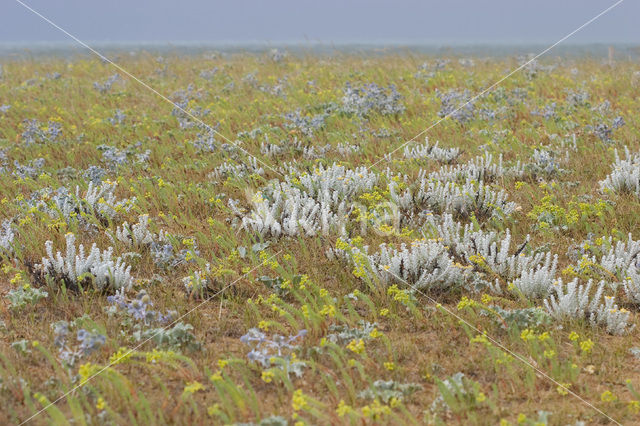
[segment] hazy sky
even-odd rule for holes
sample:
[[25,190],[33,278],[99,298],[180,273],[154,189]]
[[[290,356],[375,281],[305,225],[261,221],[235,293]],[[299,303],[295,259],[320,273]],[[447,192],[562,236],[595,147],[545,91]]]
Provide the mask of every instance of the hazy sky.
[[[230,0],[226,1],[180,0],[23,0],[28,4],[83,41],[115,42],[138,41],[163,42],[195,41],[214,42],[302,42],[307,41],[327,43],[357,42],[444,43],[553,43],[615,2],[611,0],[443,0],[438,1],[396,0],[383,1],[375,0]],[[619,42],[640,43],[640,0],[626,0],[621,4],[571,38],[570,43],[608,43]],[[13,0],[0,0],[0,42],[67,41],[67,37]]]

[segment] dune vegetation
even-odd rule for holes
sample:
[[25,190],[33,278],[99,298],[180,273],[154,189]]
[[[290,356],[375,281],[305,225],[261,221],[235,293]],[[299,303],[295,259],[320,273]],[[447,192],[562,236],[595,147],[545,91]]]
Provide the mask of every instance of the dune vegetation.
[[[596,58],[475,58],[422,56],[416,53],[296,55],[277,50],[258,54],[118,54],[113,58],[123,69],[90,56],[1,59],[0,77],[0,424],[310,424],[634,424],[640,421],[640,343],[637,326],[640,306],[640,71],[633,61],[606,62]],[[482,91],[522,64],[523,68],[490,90]]]

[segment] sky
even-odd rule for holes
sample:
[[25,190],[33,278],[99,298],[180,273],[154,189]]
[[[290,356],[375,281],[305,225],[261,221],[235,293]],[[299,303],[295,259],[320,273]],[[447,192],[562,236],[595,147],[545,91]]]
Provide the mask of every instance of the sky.
[[[319,43],[484,44],[554,43],[613,4],[616,0],[422,0],[251,0],[21,0],[84,42],[118,43],[123,42],[145,42],[162,43],[175,42],[236,43]],[[626,0],[569,39],[567,43],[577,44],[600,43],[640,43],[640,0]],[[0,43],[64,42],[70,39],[14,0],[0,0]]]

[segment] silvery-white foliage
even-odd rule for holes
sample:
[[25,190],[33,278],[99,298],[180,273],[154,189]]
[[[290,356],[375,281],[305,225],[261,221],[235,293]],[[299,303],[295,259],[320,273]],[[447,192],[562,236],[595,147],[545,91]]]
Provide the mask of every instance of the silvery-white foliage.
[[495,181],[496,179],[508,176],[513,177],[521,177],[524,173],[524,168],[519,162],[515,165],[507,168],[503,166],[502,154],[499,155],[497,163],[495,162],[491,153],[486,152],[484,156],[478,156],[464,164],[452,166],[443,166],[437,171],[430,174],[428,177],[435,180],[462,183],[469,181],[474,181],[488,183]]
[[380,280],[385,285],[390,285],[395,282],[403,282],[419,289],[447,289],[461,283],[464,277],[463,270],[460,266],[456,265],[445,246],[434,240],[419,240],[413,242],[409,248],[403,243],[399,249],[389,248],[386,244],[382,244],[378,253],[368,256],[371,270]]
[[335,149],[340,155],[344,156],[356,153],[361,151],[361,147],[359,145],[343,143],[338,143]]
[[[461,396],[466,396],[469,392],[465,375],[461,372],[457,372],[448,378],[442,381],[442,383],[447,390],[457,398]],[[448,404],[441,392],[440,392],[438,396],[435,398],[430,407],[431,411],[435,413],[441,411],[447,411],[451,408]]]
[[294,176],[295,175],[299,175],[301,172],[299,168],[297,167],[297,163],[293,162],[284,162],[278,166],[277,170],[284,175],[290,175]]
[[524,270],[518,279],[513,280],[513,284],[522,294],[528,298],[537,298],[547,296],[553,284],[557,280],[555,275],[557,267],[558,259],[557,255],[552,256],[550,252],[548,252],[545,259],[545,262],[533,268]]
[[616,335],[621,335],[629,332],[635,328],[635,325],[628,325],[630,312],[623,308],[619,308],[615,303],[614,297],[605,295],[603,304],[599,305],[595,311],[590,314],[590,321],[594,326],[599,325],[604,327],[608,333]]
[[594,263],[598,263],[604,268],[616,276],[627,271],[630,267],[637,268],[640,264],[638,260],[640,253],[640,241],[634,241],[630,233],[626,242],[622,241],[617,241],[614,246],[611,236],[604,240],[600,248],[603,254],[598,262],[595,257],[589,259]]
[[117,215],[118,211],[129,211],[135,202],[135,197],[128,199],[118,200],[115,194],[117,183],[105,181],[97,185],[90,181],[84,196],[80,194],[80,187],[76,187],[75,195],[71,193],[66,187],[62,187],[57,190],[55,194],[51,196],[51,201],[48,205],[41,200],[36,203],[38,207],[44,210],[52,217],[58,217],[61,215],[67,222],[74,218],[83,221],[82,216],[86,214],[94,214],[100,218],[109,219],[113,219]]
[[210,283],[210,279],[207,277],[210,276],[210,263],[206,263],[204,269],[195,271],[190,275],[181,279],[186,291],[190,294],[196,292],[206,289]]
[[149,246],[153,243],[163,239],[159,236],[152,232],[148,229],[149,221],[149,216],[146,214],[138,216],[138,223],[130,225],[125,221],[122,225],[117,227],[114,235],[107,231],[107,234],[112,241],[118,240],[130,248],[140,248]]
[[544,300],[544,305],[551,315],[559,320],[588,319],[593,326],[603,326],[610,334],[623,334],[634,329],[628,323],[630,314],[627,310],[618,308],[613,296],[602,296],[607,283],[601,281],[592,295],[591,290],[593,281],[589,280],[586,286],[579,284],[577,278],[565,285],[560,278],[553,286],[555,294]]
[[131,267],[122,262],[121,258],[113,259],[113,247],[101,252],[94,242],[87,256],[81,243],[76,250],[74,233],[67,233],[66,238],[66,250],[64,257],[59,251],[54,255],[52,241],[47,241],[45,245],[47,256],[42,258],[42,264],[36,265],[36,269],[42,273],[67,282],[74,285],[79,285],[89,274],[92,278],[93,285],[99,290],[116,290],[122,288],[129,290],[133,284],[133,278],[130,274]]
[[284,145],[266,142],[262,142],[260,150],[263,155],[270,157],[277,157],[285,153],[289,148]]
[[330,144],[326,144],[323,146],[318,146],[314,145],[306,146],[302,147],[302,152],[303,158],[308,159],[315,159],[324,157],[332,150],[332,146]]
[[553,285],[552,288],[555,294],[551,294],[548,298],[544,300],[544,305],[550,314],[557,319],[562,320],[566,320],[586,318],[592,313],[597,310],[605,287],[605,281],[599,283],[594,295],[591,297],[591,289],[594,283],[590,279],[586,285],[580,284],[577,278],[573,280],[565,285],[560,277]]
[[640,272],[636,266],[632,266],[628,268],[625,278],[623,276],[622,284],[625,294],[628,300],[636,304],[640,304]]
[[253,207],[249,215],[242,218],[242,227],[264,235],[279,237],[284,235],[291,236],[302,234],[309,236],[315,236],[319,232],[326,234],[333,230],[340,229],[347,212],[346,202],[341,202],[334,206],[327,202],[320,202],[296,188],[289,188],[285,186],[282,190],[273,192],[273,199],[269,200],[258,194],[253,198]]
[[13,246],[12,248],[14,237],[15,237],[14,228],[12,224],[9,220],[5,220],[0,227],[0,255],[5,254],[11,254],[13,251]]
[[640,153],[631,154],[627,146],[625,150],[626,159],[621,159],[616,148],[615,153],[615,162],[613,165],[613,170],[604,180],[600,181],[600,188],[603,190],[609,190],[615,193],[631,193],[640,198]]
[[[369,170],[365,167],[360,167],[352,170],[340,165],[334,164],[331,166],[325,167],[321,165],[313,172],[304,174],[298,177],[299,185],[303,191],[318,201],[323,201],[335,204],[342,200],[349,200],[364,192],[372,190],[377,183],[379,179],[378,175],[374,172]],[[288,184],[291,180],[287,179]]]
[[438,146],[439,142],[437,142],[433,145],[429,144],[428,138],[425,138],[425,143],[416,145],[412,147],[406,146],[404,150],[404,154],[405,158],[414,159],[421,159],[428,158],[443,164],[449,164],[455,161],[461,153],[460,149],[456,147],[448,148],[442,148]]
[[487,231],[480,229],[474,229],[474,224],[462,224],[454,220],[452,215],[446,214],[439,219],[432,216],[427,221],[433,232],[443,244],[451,249],[454,254],[468,263],[472,263],[480,261],[477,256],[481,258],[482,263],[504,279],[510,281],[520,278],[525,271],[532,271],[544,261],[549,264],[549,256],[539,252],[532,255],[524,253],[524,248],[530,237],[528,235],[524,243],[514,251],[511,250],[511,238],[510,229],[506,230],[504,236],[494,231]]
[[451,213],[463,218],[469,218],[473,213],[480,220],[492,217],[501,217],[510,215],[516,209],[516,204],[507,200],[507,194],[502,190],[497,191],[486,185],[476,182],[467,182],[460,184],[453,182],[444,182],[426,178],[422,172],[418,181],[413,187],[408,188],[401,194],[397,194],[395,190],[395,182],[390,182],[389,189],[391,198],[402,210],[407,211],[430,209],[436,212]]
[[120,208],[127,212],[135,201],[135,197],[131,199],[118,200],[115,194],[117,183],[113,182],[103,182],[98,186],[90,182],[83,198],[79,194],[79,188],[76,187],[76,201],[81,206],[87,205],[91,211],[96,212],[102,216],[110,219],[114,218]]
[[293,236],[302,233],[308,236],[313,236],[320,232],[325,234],[333,230],[341,231],[347,214],[351,208],[349,204],[357,195],[373,189],[379,178],[377,174],[362,167],[353,170],[334,164],[328,167],[320,166],[312,172],[303,174],[296,177],[287,176],[283,182],[272,182],[255,195],[252,201],[253,207],[249,215],[242,218],[242,227],[264,235],[280,236],[285,235]]
[[213,178],[225,178],[233,176],[238,177],[244,177],[252,174],[263,175],[265,170],[258,164],[256,157],[248,157],[245,162],[236,164],[226,161],[222,164],[214,169],[214,170],[209,176]]

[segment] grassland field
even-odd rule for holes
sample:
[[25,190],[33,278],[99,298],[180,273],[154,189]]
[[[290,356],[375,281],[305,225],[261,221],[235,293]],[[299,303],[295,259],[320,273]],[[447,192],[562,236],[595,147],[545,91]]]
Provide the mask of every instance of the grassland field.
[[118,54],[114,59],[129,75],[94,57],[0,59],[0,424],[257,424],[261,425],[390,424],[638,424],[640,420],[640,343],[638,325],[640,302],[640,69],[637,62],[580,57],[534,60],[490,90],[475,97],[528,58],[465,58],[404,53],[380,55],[291,55],[276,51],[256,54]]

